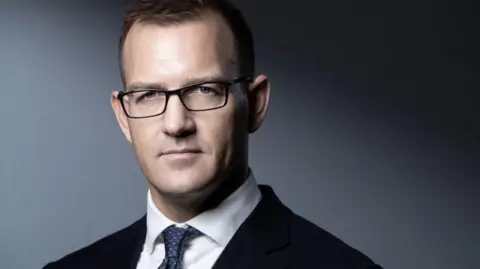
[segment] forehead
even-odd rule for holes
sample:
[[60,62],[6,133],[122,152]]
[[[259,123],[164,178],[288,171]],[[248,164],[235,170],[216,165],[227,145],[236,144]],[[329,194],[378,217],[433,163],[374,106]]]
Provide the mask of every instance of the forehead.
[[123,66],[126,84],[137,83],[164,83],[176,88],[186,79],[216,76],[232,76],[235,71],[235,52],[233,35],[222,19],[215,15],[205,15],[201,18],[171,25],[158,25],[153,22],[147,23],[135,23],[129,32],[125,41],[123,52]]

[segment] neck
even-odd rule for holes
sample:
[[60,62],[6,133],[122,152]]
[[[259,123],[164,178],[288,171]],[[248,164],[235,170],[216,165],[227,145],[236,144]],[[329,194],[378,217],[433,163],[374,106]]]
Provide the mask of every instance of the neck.
[[159,190],[150,183],[150,190],[154,204],[167,218],[177,223],[183,223],[189,220],[205,211],[209,210],[216,207],[242,185],[246,180],[249,175],[250,170],[248,168],[240,170],[232,170],[227,177],[225,176],[217,180],[213,180],[212,183],[199,190],[192,193],[188,193],[179,195],[168,195],[160,193]]

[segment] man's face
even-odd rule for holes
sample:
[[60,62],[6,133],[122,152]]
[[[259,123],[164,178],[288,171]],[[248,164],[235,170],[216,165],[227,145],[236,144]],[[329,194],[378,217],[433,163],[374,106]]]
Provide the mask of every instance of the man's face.
[[[132,143],[137,158],[143,172],[155,190],[165,195],[179,195],[193,193],[204,189],[209,186],[231,166],[237,157],[244,158],[248,131],[248,110],[246,93],[242,93],[241,85],[232,85],[226,106],[219,109],[195,112],[187,110],[176,95],[170,97],[165,112],[157,117],[138,119],[127,118],[121,109],[119,101],[113,98],[112,103],[121,127],[128,141]],[[232,35],[225,24],[215,16],[207,16],[203,19],[171,26],[160,26],[153,23],[137,23],[131,29],[125,42],[123,54],[123,64],[127,89],[135,84],[160,85],[167,90],[177,89],[192,83],[213,78],[235,79],[237,74],[235,66],[230,60],[235,54]],[[188,152],[167,154],[167,152],[186,150]]]

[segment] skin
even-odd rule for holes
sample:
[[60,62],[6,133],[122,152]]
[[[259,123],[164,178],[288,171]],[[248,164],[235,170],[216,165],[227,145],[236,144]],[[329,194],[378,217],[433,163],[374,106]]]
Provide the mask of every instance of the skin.
[[[143,173],[148,181],[154,203],[164,215],[175,222],[182,223],[215,206],[242,184],[248,176],[248,136],[260,127],[266,115],[271,88],[265,75],[259,75],[250,83],[236,84],[231,87],[228,103],[225,107],[211,111],[194,112],[186,110],[177,96],[171,96],[164,114],[155,117],[142,119],[131,119],[126,116],[117,97],[119,91],[113,90],[111,97],[111,104],[120,127],[127,140],[131,145]],[[176,25],[162,26],[152,23],[135,23],[127,36],[123,50],[123,64],[126,88],[129,89],[135,85],[144,85],[171,90],[190,84],[193,80],[200,81],[213,77],[219,77],[230,80],[238,77],[232,33],[221,18],[214,14],[204,14],[201,19],[181,23]],[[195,153],[173,154],[165,154],[169,149],[193,148]]]

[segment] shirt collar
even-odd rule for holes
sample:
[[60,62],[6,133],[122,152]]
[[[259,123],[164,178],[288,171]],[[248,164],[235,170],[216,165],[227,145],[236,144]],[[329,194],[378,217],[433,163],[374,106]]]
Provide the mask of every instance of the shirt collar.
[[164,230],[171,225],[188,225],[193,227],[200,231],[221,246],[225,247],[240,226],[257,205],[261,198],[261,194],[256,181],[251,171],[246,181],[236,190],[215,208],[204,212],[200,214],[183,224],[176,223],[167,218],[155,205],[152,199],[150,190],[148,190],[147,201],[147,233],[145,243],[145,247],[148,252],[152,253],[157,239]]

